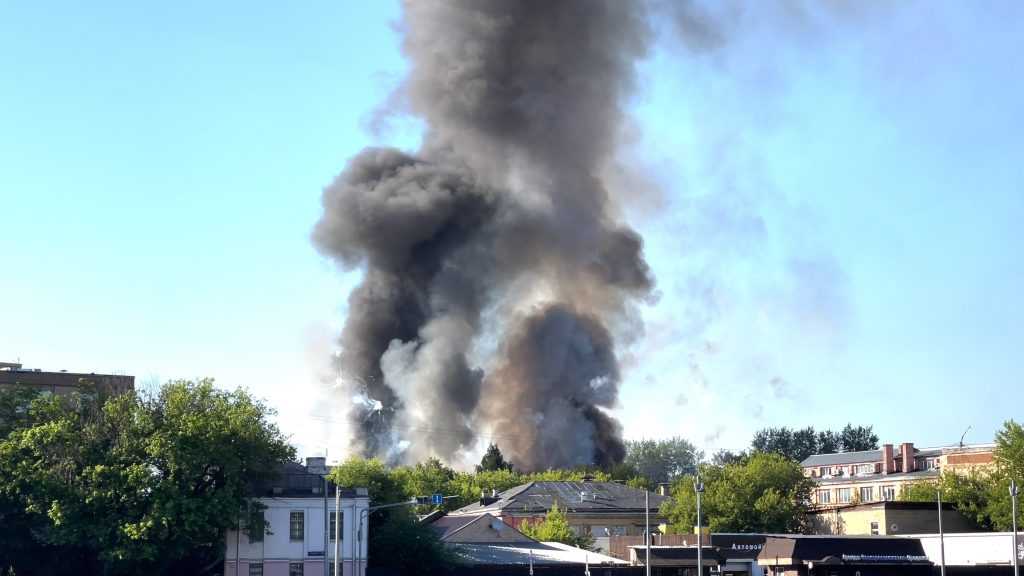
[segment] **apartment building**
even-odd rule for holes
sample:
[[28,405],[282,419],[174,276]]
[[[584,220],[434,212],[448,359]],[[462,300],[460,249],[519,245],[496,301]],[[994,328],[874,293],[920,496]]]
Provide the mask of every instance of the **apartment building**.
[[[248,530],[241,521],[236,529],[227,531],[225,537],[226,549],[224,571],[225,576],[321,576],[333,569],[336,519],[340,520],[339,565],[344,576],[364,576],[367,562],[367,519],[369,500],[366,488],[340,488],[340,506],[336,507],[334,484],[325,483],[324,477],[329,471],[324,458],[307,458],[306,465],[291,463],[285,465],[277,481],[255,490],[261,495],[257,500],[265,507],[261,512],[268,531]],[[360,522],[364,530],[359,532]]]
[[85,385],[94,386],[97,390],[110,394],[119,394],[134,391],[134,376],[112,374],[78,373],[63,371],[45,371],[38,369],[24,368],[21,363],[0,362],[0,388],[17,386],[30,388],[51,394],[65,394],[78,389]]
[[813,505],[820,510],[857,504],[898,500],[904,486],[918,482],[938,479],[942,471],[965,473],[971,470],[987,468],[994,465],[994,444],[960,445],[917,449],[912,443],[886,444],[879,450],[812,455],[801,463],[805,476],[813,478],[817,485],[812,498]]

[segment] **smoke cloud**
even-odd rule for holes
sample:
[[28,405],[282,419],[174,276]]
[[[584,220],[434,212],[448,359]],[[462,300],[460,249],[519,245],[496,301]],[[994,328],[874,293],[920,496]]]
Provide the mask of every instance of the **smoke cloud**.
[[634,85],[634,62],[645,54],[650,33],[641,3],[586,0],[508,2],[503,0],[407,1],[402,25],[404,51],[412,66],[398,101],[427,123],[422,148],[413,155],[392,149],[368,149],[355,156],[323,194],[323,213],[311,236],[317,249],[344,268],[363,270],[363,282],[351,293],[337,361],[343,393],[353,397],[351,416],[361,452],[398,460],[435,456],[451,462],[475,447],[482,434],[494,438],[512,462],[525,469],[619,462],[624,454],[620,425],[606,412],[617,404],[620,375],[615,348],[617,327],[636,324],[635,305],[652,294],[653,282],[639,235],[618,219],[601,174],[614,153],[623,120],[622,105]]

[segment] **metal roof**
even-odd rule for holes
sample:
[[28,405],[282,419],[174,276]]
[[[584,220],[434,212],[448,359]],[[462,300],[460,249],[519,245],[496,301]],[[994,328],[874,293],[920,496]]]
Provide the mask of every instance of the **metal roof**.
[[802,467],[829,466],[862,463],[877,462],[882,460],[882,450],[870,450],[868,451],[846,452],[827,454],[819,454],[811,455],[801,462]]
[[[500,493],[497,500],[491,504],[483,505],[478,502],[465,506],[453,512],[452,515],[478,514],[484,511],[507,513],[541,513],[551,509],[555,503],[570,512],[607,513],[645,511],[644,491],[614,482],[570,481],[536,481],[517,486]],[[649,502],[651,510],[656,510],[667,497],[649,492]]]
[[530,544],[499,545],[491,544],[447,544],[462,563],[474,565],[529,565],[531,561],[535,565],[583,565],[587,562],[591,565],[629,565],[627,562],[608,556],[555,542],[539,542]]

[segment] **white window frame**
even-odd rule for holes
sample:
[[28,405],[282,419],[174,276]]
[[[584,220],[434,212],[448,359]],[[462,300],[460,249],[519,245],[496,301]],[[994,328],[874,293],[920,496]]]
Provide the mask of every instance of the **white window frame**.
[[[859,488],[859,495],[862,502],[869,502],[874,501],[874,491],[873,486],[863,486]],[[865,496],[865,491],[868,493]]]
[[892,501],[896,500],[896,485],[888,485],[886,486],[882,486],[882,499],[885,501]]
[[819,504],[831,504],[831,491],[827,489],[817,490],[817,499]]
[[[290,510],[289,519],[289,542],[303,542],[305,539],[305,510]],[[294,519],[296,515],[298,515],[299,521],[299,526],[301,534],[296,539],[295,523]]]
[[845,488],[838,488],[836,496],[837,498],[837,503],[847,503],[851,502],[852,492],[851,488],[847,487]]
[[877,521],[874,521],[870,522],[870,534],[873,535],[877,535],[881,534],[879,529],[880,523]]

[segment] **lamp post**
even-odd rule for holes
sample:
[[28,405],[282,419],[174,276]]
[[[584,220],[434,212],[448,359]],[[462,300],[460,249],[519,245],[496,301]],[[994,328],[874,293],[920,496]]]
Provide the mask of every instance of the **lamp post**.
[[1012,556],[1014,571],[1014,576],[1019,576],[1019,555],[1017,541],[1017,524],[1016,520],[1017,514],[1017,504],[1018,488],[1014,479],[1011,479],[1009,489],[1012,505],[1011,514],[1012,512],[1012,526],[1013,534],[1011,548],[1012,546]]
[[941,576],[945,576],[944,536],[942,521],[942,511],[941,488],[937,489],[938,515],[938,525],[940,541],[940,566]]
[[704,485],[700,480],[699,471],[694,479],[694,488],[696,495],[697,519],[697,554],[698,574],[703,576],[702,536],[701,513],[701,495],[704,490]]
[[650,529],[649,506],[649,490],[645,489],[645,548],[646,552],[645,567],[645,572],[646,576],[651,576],[650,555],[650,544],[651,536]]

